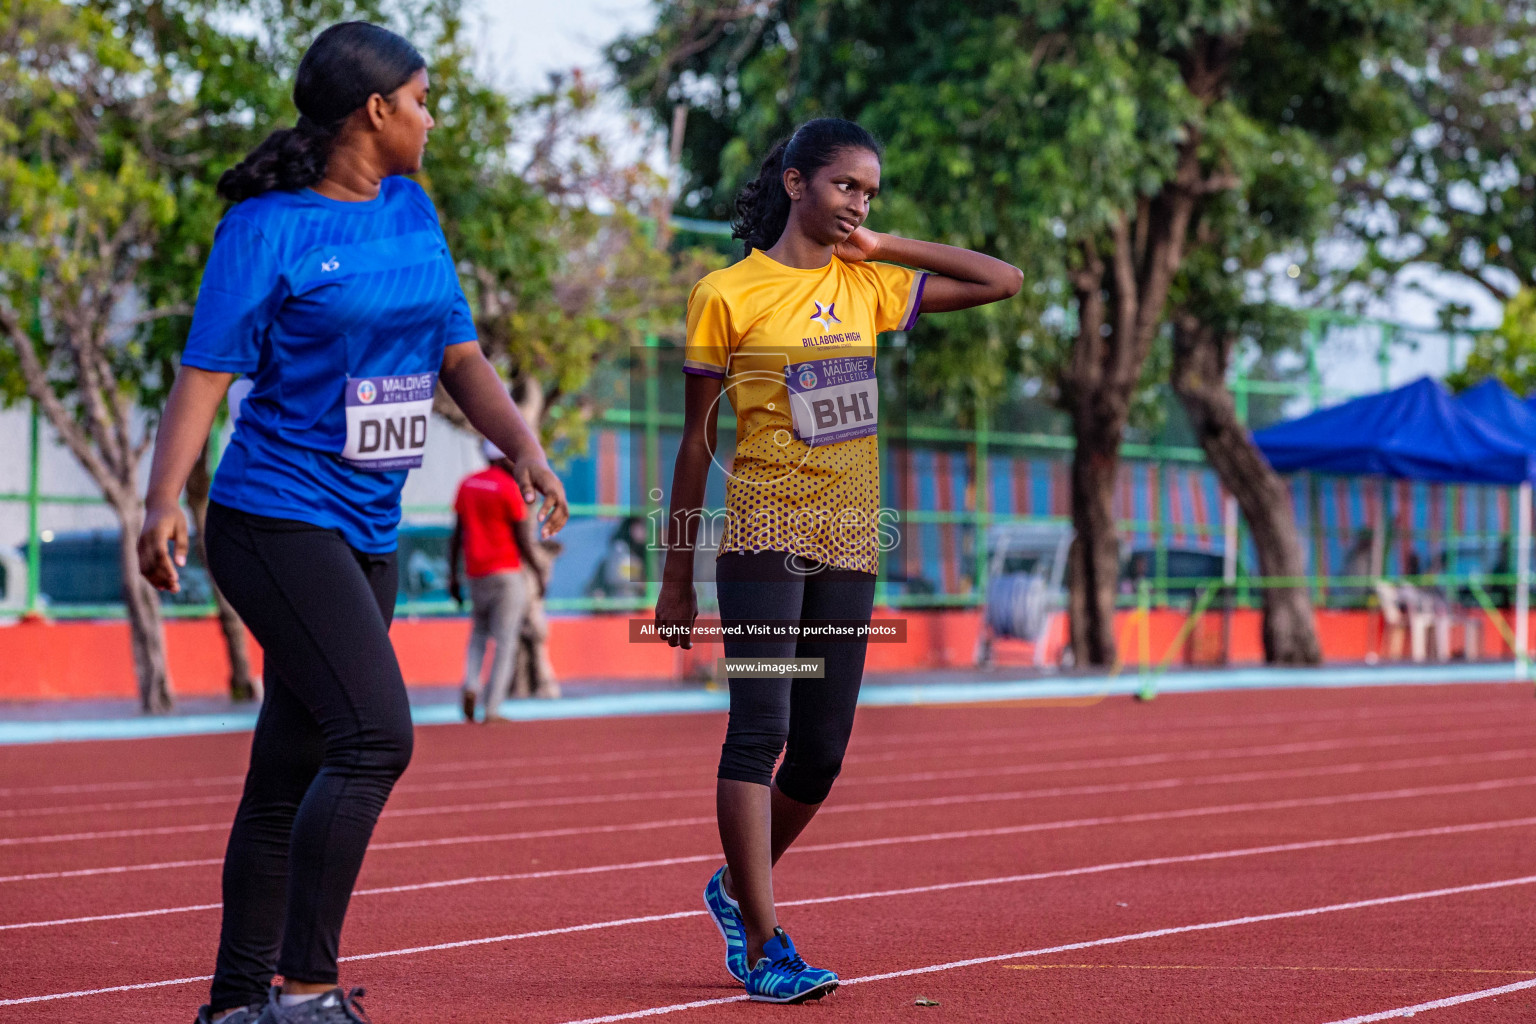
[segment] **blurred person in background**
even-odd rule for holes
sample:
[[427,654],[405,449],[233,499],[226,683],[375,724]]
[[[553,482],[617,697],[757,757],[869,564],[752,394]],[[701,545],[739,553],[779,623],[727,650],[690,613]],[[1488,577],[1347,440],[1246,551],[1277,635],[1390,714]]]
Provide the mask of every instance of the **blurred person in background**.
[[611,536],[604,559],[595,572],[588,590],[594,597],[619,597],[640,596],[646,593],[645,559],[648,540],[647,522],[643,517],[629,516],[622,521]]
[[[1368,578],[1374,575],[1373,570],[1374,533],[1371,528],[1367,527],[1357,531],[1351,545],[1345,556],[1342,572],[1344,576],[1356,580]],[[1371,592],[1370,585],[1352,584],[1338,587],[1336,593],[1339,598],[1355,602],[1363,602]]]
[[1138,552],[1129,559],[1125,572],[1120,579],[1118,589],[1119,593],[1127,595],[1134,595],[1138,594],[1141,583],[1150,578],[1151,574],[1148,555],[1143,552]]
[[[464,598],[459,566],[461,552],[468,581],[472,620],[461,699],[465,720],[474,722],[477,700],[486,723],[500,721],[499,708],[510,690],[517,661],[519,640],[534,588],[541,597],[547,584],[547,558],[540,546],[514,475],[515,464],[488,439],[482,447],[489,466],[461,481],[454,503],[456,521],[449,543],[449,595],[462,605]],[[489,674],[481,683],[487,643],[494,645]]]

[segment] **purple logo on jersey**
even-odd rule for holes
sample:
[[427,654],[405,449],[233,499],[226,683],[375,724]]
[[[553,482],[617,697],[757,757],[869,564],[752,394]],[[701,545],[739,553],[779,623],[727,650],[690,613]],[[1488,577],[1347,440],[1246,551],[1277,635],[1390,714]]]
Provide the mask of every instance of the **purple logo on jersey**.
[[840,320],[835,314],[835,302],[824,306],[818,301],[812,301],[815,308],[815,314],[809,319],[819,325],[824,333],[830,329],[831,324],[841,324]]

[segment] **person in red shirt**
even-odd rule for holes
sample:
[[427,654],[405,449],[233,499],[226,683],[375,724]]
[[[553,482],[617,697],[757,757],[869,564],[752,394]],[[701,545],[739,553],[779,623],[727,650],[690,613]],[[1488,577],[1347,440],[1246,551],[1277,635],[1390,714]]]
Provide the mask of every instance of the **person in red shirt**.
[[[532,526],[509,459],[488,440],[483,447],[490,466],[462,480],[455,499],[456,520],[449,547],[449,594],[462,605],[463,595],[459,574],[459,559],[462,551],[472,608],[472,629],[468,646],[461,704],[466,720],[474,721],[477,696],[483,709],[483,722],[500,721],[499,709],[507,696],[515,667],[520,632],[530,599],[528,578],[522,571],[523,560],[537,566]],[[495,644],[489,674],[482,691],[480,683],[487,642]]]

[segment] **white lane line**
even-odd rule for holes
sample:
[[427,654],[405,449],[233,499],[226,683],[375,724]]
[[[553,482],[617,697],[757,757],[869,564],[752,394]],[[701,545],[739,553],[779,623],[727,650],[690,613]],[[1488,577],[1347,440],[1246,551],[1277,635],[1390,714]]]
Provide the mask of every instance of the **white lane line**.
[[[589,772],[518,778],[477,779],[419,785],[403,784],[396,787],[392,795],[395,802],[414,794],[443,792],[458,793],[479,789],[512,788],[602,782],[620,782],[685,775],[698,776],[707,766],[687,765],[678,767],[639,769],[611,773]],[[239,793],[206,796],[0,809],[0,820],[22,818],[183,808],[197,806],[226,805],[233,809]],[[569,796],[518,798],[470,804],[391,807],[387,815],[401,817],[559,806],[577,801]],[[1016,745],[938,749],[925,746],[920,755],[925,758],[950,755],[983,756],[1021,752]],[[856,762],[878,763],[913,758],[911,752],[893,751],[861,758],[845,758],[845,765]],[[585,795],[582,799],[591,802],[634,798],[632,793]],[[696,795],[697,789],[658,794],[652,790],[651,797]],[[1050,745],[1077,748],[1088,744],[1070,743]],[[1111,737],[1109,745],[1123,744],[1124,739]],[[1024,752],[1032,754],[1042,751],[1043,745]]]
[[[1300,806],[1329,806],[1339,803],[1438,795],[1536,785],[1536,775],[1443,786],[1331,795],[1317,798],[1292,798],[1260,804],[1253,803],[1141,813],[1133,816],[1073,819],[1070,825],[1150,821],[1215,813],[1230,813],[1254,810],[1288,809]],[[1048,789],[921,799],[885,801],[827,807],[820,814],[907,809],[983,802],[1146,791],[1183,787],[1203,780],[1175,779],[1107,786],[1059,787]],[[526,832],[503,833],[374,844],[369,850],[435,847],[497,841],[514,841],[542,835]],[[643,822],[630,825],[587,827],[579,835],[592,831],[639,831],[668,824],[663,822]],[[1066,827],[1055,822],[1006,827],[1001,833],[994,829],[978,833],[988,835]],[[1292,777],[1298,769],[1274,773],[1243,773],[1231,781],[1243,782]],[[674,819],[680,824],[712,824],[715,818],[703,816],[691,819]],[[948,833],[944,835],[965,835],[971,833]],[[813,849],[802,845],[791,849]]]
[[467,804],[445,805],[431,805],[413,808],[385,809],[381,818],[409,818],[523,809],[590,804],[640,802],[665,799],[682,799],[714,795],[713,786],[705,788],[639,791],[605,794],[527,798]]
[[[459,771],[537,767],[639,760],[661,757],[699,756],[699,748],[695,746],[596,752],[589,755],[555,755],[452,761],[431,764],[413,765],[410,769],[411,776]],[[70,794],[169,789],[210,786],[240,786],[244,780],[243,774],[226,776],[7,787],[0,787],[0,797],[31,795],[66,795]]]
[[[921,886],[784,901],[782,907],[815,905],[1010,884],[1156,866],[1387,841],[1426,831],[1417,829],[1412,833],[1388,833],[1337,840],[1321,840],[1133,861]],[[1518,878],[1271,914],[1250,916],[1206,924],[1181,926],[1052,947],[864,977],[842,982],[847,984],[920,974],[989,962],[1094,947],[1126,941],[1403,902],[1419,899],[1536,883],[1536,875]],[[396,957],[705,916],[700,909],[602,921],[350,955],[339,959],[346,962]],[[0,1006],[57,1000],[120,991],[191,983],[207,978],[186,978],[0,1000]],[[738,1000],[722,999],[658,1008],[594,1020],[619,1020]],[[1430,829],[1436,834],[1452,834]]]
[[151,810],[224,804],[233,808],[239,798],[237,793],[199,797],[164,798],[160,799],[75,805],[52,805],[44,807],[7,809],[0,809],[0,819],[8,819],[75,814],[96,814],[109,812]]
[[11,883],[54,880],[68,878],[87,877],[216,865],[223,864],[223,857],[125,865],[121,865],[43,872],[26,873],[0,877],[0,883]]
[[883,785],[896,782],[919,782],[1075,770],[1089,770],[1138,767],[1174,763],[1192,763],[1216,760],[1266,757],[1442,742],[1469,741],[1489,739],[1530,739],[1531,729],[1523,727],[1365,737],[1346,738],[1244,747],[1234,747],[1178,752],[1166,752],[1118,757],[1035,763],[981,768],[860,777],[839,781],[839,788],[862,785]]
[[[499,802],[494,805],[459,805],[453,808],[433,807],[386,810],[381,817],[416,817],[464,812],[471,809],[524,809],[703,797],[714,794],[712,789],[674,790],[541,798]],[[230,820],[221,822],[159,827],[0,838],[0,847],[198,833],[230,829]]]
[[[844,764],[895,759],[906,755],[902,750],[866,754],[863,747],[901,745],[920,740],[928,750],[934,741],[988,739],[1013,737],[1025,742],[1037,737],[1050,737],[1043,742],[1029,745],[1030,750],[1069,749],[1074,746],[1112,746],[1129,741],[1169,738],[1170,733],[1227,728],[1257,728],[1278,724],[1359,724],[1394,719],[1429,717],[1457,720],[1469,714],[1504,713],[1525,708],[1510,701],[1488,700],[1460,703],[1445,703],[1315,712],[1279,712],[1250,716],[1236,715],[1174,719],[1158,722],[1159,733],[1152,735],[1140,728],[1128,733],[1106,735],[1104,728],[1063,738],[1061,732],[1038,727],[880,735],[858,739]],[[552,755],[455,761],[413,765],[407,779],[437,773],[639,760],[661,757],[697,757],[697,746],[628,750],[576,755]],[[59,795],[242,785],[243,775],[232,776],[0,787],[0,798],[27,795]]]
[[[1536,883],[1536,875],[1515,878],[1280,912],[1253,915],[1197,924],[1174,926],[1060,945],[973,958],[842,980],[841,985],[846,986],[937,973],[969,967],[1143,940],[1363,909],[1434,898],[1478,892]],[[615,1022],[669,1014],[691,1009],[746,1000],[744,996],[704,1000],[569,1021],[564,1024],[611,1024]]]
[[1026,799],[1145,792],[1205,785],[1218,785],[1346,775],[1435,767],[1506,762],[1536,758],[1536,749],[1523,748],[1518,750],[1496,751],[1465,755],[1445,755],[1377,762],[1360,762],[1303,768],[1227,773],[1217,775],[1148,780],[1132,783],[1078,785],[1028,790],[965,794],[932,798],[912,798],[823,807],[820,814],[957,805]]
[[[962,746],[942,747],[933,745],[935,737],[911,737],[925,740],[918,751],[904,749],[848,755],[843,765],[877,764],[900,760],[943,758],[957,755],[971,757],[1018,754],[1033,756],[1041,753],[1090,747],[1123,747],[1130,738],[1168,744],[1189,734],[1163,731],[1133,737],[1109,735],[1091,736],[977,747],[975,740],[983,736],[964,737],[969,741]],[[517,787],[612,781],[623,781],[688,774],[696,770],[692,764],[665,768],[637,769],[619,772],[585,772],[528,777],[479,779],[417,785],[407,783],[396,789],[396,794],[446,792],[513,786]],[[1502,728],[1473,730],[1460,733],[1435,733],[1387,737],[1389,746],[1430,740],[1481,739],[1502,733],[1523,739],[1530,737],[1530,729],[1507,730]],[[1371,737],[1309,741],[1299,747],[1266,749],[1265,754],[1354,748],[1371,745]],[[844,783],[861,784],[858,775],[844,776]],[[871,779],[881,783],[906,779],[878,776]],[[1224,756],[1228,751],[1198,751],[1202,755]],[[1043,762],[1071,768],[1079,766],[1073,762]],[[1085,762],[1088,767],[1098,766],[1101,762]],[[1109,767],[1122,767],[1118,761]]]
[[23,922],[0,925],[0,931],[7,931],[77,924],[151,917],[219,909],[222,903],[209,903],[111,914],[84,916],[43,921]]
[[[822,809],[821,815],[1078,796],[1160,791],[1199,785],[1216,785],[1351,774],[1519,760],[1536,756],[1536,750],[1520,749],[1461,755],[1441,755],[1376,762],[1356,762],[1300,768],[1142,781],[1133,783],[1099,784],[832,805]],[[372,851],[428,848],[657,829],[667,827],[686,827],[712,823],[714,818],[702,816],[608,826],[576,826],[568,828],[521,831],[375,843],[368,848]],[[0,884],[213,865],[223,863],[219,857],[138,865],[114,866],[0,876]],[[710,791],[698,790],[695,796],[708,796]]]
[[[703,763],[612,772],[585,772],[526,777],[497,777],[419,784],[404,782],[393,790],[392,798],[397,804],[401,798],[417,794],[508,788],[516,788],[600,782],[623,782],[683,775],[695,777],[714,765]],[[233,808],[238,799],[238,792],[217,795],[0,809],[0,819],[9,819],[222,805]],[[846,757],[843,764],[872,763],[961,755],[976,757],[1002,754],[1025,753],[1032,755],[1054,749],[1075,749],[1087,746],[1124,746],[1125,738],[1112,736],[1054,743],[1032,744],[1024,751],[1016,744],[986,747],[943,748],[926,745],[915,755],[909,751],[893,751]],[[560,806],[571,801],[567,797],[509,799],[490,804],[459,805],[469,810],[506,809],[534,806]],[[444,813],[435,804],[422,808],[391,808],[392,815]],[[1174,739],[1165,733],[1154,738],[1166,743]]]
[[1519,991],[1536,988],[1536,978],[1506,985],[1425,1002],[1405,1007],[1352,1017],[1332,1022],[1329,1024],[1367,1024],[1371,1022],[1410,1017],[1425,1011],[1453,1006]]
[[[498,777],[419,784],[404,780],[393,792],[394,800],[417,793],[458,792],[481,789],[526,787],[599,782],[619,782],[682,775],[696,775],[709,766],[681,765],[611,772],[585,772],[526,777]],[[233,807],[240,794],[233,792],[219,795],[0,809],[0,819],[102,813],[135,810],[150,810],[225,804]],[[978,747],[971,743],[962,748],[936,748],[926,742],[917,756],[931,758],[956,755],[977,756],[1018,753],[1033,755],[1051,750],[1076,749],[1087,746],[1116,746],[1125,744],[1126,737],[1100,737],[1032,744],[1022,751],[1017,743],[999,746]],[[897,750],[845,757],[844,766],[860,763],[883,763],[915,757],[911,751]],[[494,805],[470,805],[471,810],[496,809],[528,805],[526,800],[501,801]],[[530,806],[555,806],[568,802],[562,798],[547,798]],[[392,813],[440,813],[432,809],[396,809]],[[1177,736],[1161,733],[1147,738],[1163,742],[1172,742]]]
[[239,786],[243,780],[243,776],[212,776],[206,777],[85,783],[27,786],[0,787],[0,797],[39,795],[64,795],[88,793],[122,792],[220,786]]
[[[1457,733],[1431,733],[1304,742],[1056,762],[1031,762],[1027,764],[856,777],[839,782],[842,791],[859,786],[1001,777],[1083,770],[1131,768],[1227,759],[1270,757],[1362,748],[1528,736],[1528,728],[1467,730]],[[707,791],[691,789],[522,799],[384,810],[382,818],[437,816],[592,803],[649,801],[660,799],[696,797]],[[199,833],[228,828],[228,821],[138,829],[124,829],[0,838],[0,847]]]
[[[395,802],[412,795],[447,792],[458,793],[475,790],[632,781],[679,776],[698,776],[714,765],[703,763],[612,772],[582,772],[528,777],[486,778],[420,784],[402,783],[391,794]],[[225,805],[233,809],[240,795],[237,791],[218,795],[164,798],[84,804],[60,804],[21,808],[0,809],[0,820]],[[575,801],[570,797],[557,797],[512,799],[486,803],[408,808],[392,807],[388,813],[393,816],[426,815],[547,806],[561,806]],[[924,747],[919,755],[928,759],[956,755],[979,756],[1014,753],[1034,754],[1053,747],[1071,749],[1089,745],[1124,745],[1124,737],[1107,737],[1108,742],[1045,744],[1020,751],[1018,745],[954,748]],[[854,763],[879,763],[913,758],[912,752],[892,751],[881,754],[845,758],[845,766]],[[588,801],[631,798],[632,794],[585,796]],[[679,795],[692,795],[697,791],[687,790]]]
[[[903,895],[1010,882],[1046,879],[1128,868],[1199,862],[1272,853],[1343,847],[1404,839],[1437,837],[1536,826],[1536,817],[1378,833],[1366,836],[1304,841],[1212,853],[1169,856],[1084,868],[1008,876],[975,882],[949,883],[881,892],[873,895]],[[355,890],[354,897],[408,893],[476,885],[613,873],[719,861],[720,854],[712,851],[698,854],[582,867],[472,876]],[[943,832],[794,846],[788,853],[820,853],[885,846],[961,840],[1040,831],[1053,831],[1148,820],[1148,813],[1188,816],[1190,812],[1227,810],[1193,808],[1178,812],[1147,812],[1115,818],[1081,819],[999,828]],[[218,909],[222,904],[212,903],[109,914],[25,922],[0,925],[0,931],[53,927],[204,911]],[[863,898],[858,896],[840,896],[779,904],[789,906]],[[1262,805],[1234,805],[1248,809],[1269,809]]]
[[125,829],[33,836],[0,838],[0,847],[97,840],[191,834],[229,829],[230,821],[150,828]]
[[92,989],[0,1000],[0,1006],[17,1005],[84,997],[96,995],[181,985],[212,980],[212,976],[208,975],[104,987]]

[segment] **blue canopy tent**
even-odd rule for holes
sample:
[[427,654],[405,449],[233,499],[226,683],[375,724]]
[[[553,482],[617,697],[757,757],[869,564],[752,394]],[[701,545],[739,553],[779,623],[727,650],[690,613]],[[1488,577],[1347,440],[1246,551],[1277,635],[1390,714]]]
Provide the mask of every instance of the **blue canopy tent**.
[[1346,475],[1369,475],[1428,482],[1486,484],[1519,486],[1517,524],[1516,657],[1523,675],[1526,660],[1532,481],[1536,479],[1536,415],[1495,382],[1496,390],[1481,386],[1454,400],[1438,382],[1425,377],[1391,390],[1366,396],[1255,432],[1253,440],[1278,472],[1310,471]]
[[1528,450],[1536,450],[1536,409],[1520,399],[1500,381],[1494,378],[1489,378],[1459,395],[1456,400],[1463,409]]
[[1536,480],[1536,448],[1529,448],[1456,402],[1437,381],[1426,377],[1388,391],[1362,397],[1255,432],[1254,441],[1279,473],[1305,470],[1346,475],[1372,475],[1419,481],[1516,485]]

